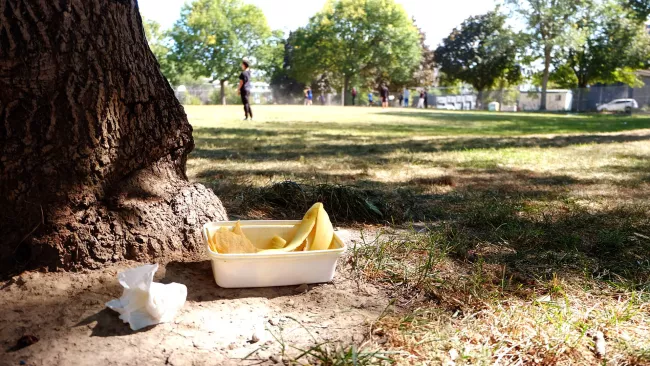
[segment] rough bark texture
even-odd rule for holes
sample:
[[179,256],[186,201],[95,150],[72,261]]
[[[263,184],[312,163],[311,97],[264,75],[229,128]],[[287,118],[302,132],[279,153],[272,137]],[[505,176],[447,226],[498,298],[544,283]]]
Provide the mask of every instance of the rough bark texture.
[[220,80],[220,97],[222,106],[227,104],[226,100],[225,91],[225,87],[226,80]]
[[544,67],[542,81],[542,89],[540,105],[540,111],[547,111],[547,95],[548,83],[550,74],[551,54],[552,50],[552,46],[546,44],[544,51]]
[[23,268],[45,267],[52,269],[96,268],[105,263],[128,259],[144,261],[155,257],[200,250],[200,225],[205,221],[225,218],[225,212],[218,198],[205,187],[188,183],[185,173],[186,158],[193,147],[192,131],[182,107],[176,99],[147,44],[136,0],[0,0],[0,274]]

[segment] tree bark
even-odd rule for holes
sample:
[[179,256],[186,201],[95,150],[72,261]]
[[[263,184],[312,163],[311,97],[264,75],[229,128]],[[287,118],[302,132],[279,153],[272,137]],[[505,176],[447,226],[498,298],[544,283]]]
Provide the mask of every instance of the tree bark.
[[345,106],[346,93],[349,91],[350,77],[346,75],[345,77],[344,75],[344,84],[342,94],[342,106]]
[[226,106],[225,105],[227,104],[226,100],[225,91],[225,86],[226,80],[220,80],[220,96],[222,105]]
[[540,111],[547,111],[547,90],[550,72],[551,54],[552,48],[550,45],[546,45],[544,49],[544,67],[542,83],[542,90],[540,104]]
[[212,192],[201,185],[189,183],[185,174],[187,156],[194,146],[191,127],[182,107],[174,96],[147,44],[136,0],[0,0],[0,208],[0,274],[4,275],[17,270],[41,267],[56,269],[98,268],[106,263],[128,259],[140,261],[202,250],[200,227],[203,222],[226,218],[222,204]]

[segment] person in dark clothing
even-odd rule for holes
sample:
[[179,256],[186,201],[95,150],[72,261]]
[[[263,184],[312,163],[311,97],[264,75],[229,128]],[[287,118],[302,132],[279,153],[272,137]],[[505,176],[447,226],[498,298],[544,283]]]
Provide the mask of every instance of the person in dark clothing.
[[357,91],[355,87],[353,87],[351,92],[352,98],[352,105],[355,106],[355,103],[357,95]]
[[424,108],[427,109],[428,109],[428,93],[425,89],[424,94]]
[[402,108],[404,97],[402,93],[400,93],[398,99],[400,108],[401,106]]
[[381,85],[380,94],[382,102],[382,108],[387,108],[388,106],[388,102],[389,92],[387,86],[384,84]]
[[242,72],[239,77],[239,86],[238,90],[240,94],[242,102],[244,106],[245,116],[244,120],[252,120],[253,118],[252,110],[251,110],[249,98],[250,98],[251,82],[250,84],[251,75],[249,67],[250,63],[248,59],[245,57],[242,61]]

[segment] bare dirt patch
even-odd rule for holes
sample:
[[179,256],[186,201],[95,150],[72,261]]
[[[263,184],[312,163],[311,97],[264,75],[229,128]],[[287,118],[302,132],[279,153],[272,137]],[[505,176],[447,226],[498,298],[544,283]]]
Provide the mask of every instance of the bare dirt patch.
[[[332,283],[316,285],[255,289],[221,289],[214,283],[209,260],[162,263],[155,280],[162,283],[175,282],[188,286],[187,302],[173,323],[162,324],[134,332],[118,318],[118,314],[104,307],[104,303],[121,295],[122,289],[117,282],[116,273],[139,263],[126,263],[87,273],[50,273],[28,272],[0,284],[0,302],[3,306],[0,315],[0,365],[19,365],[23,360],[26,365],[187,365],[273,364],[281,361],[281,344],[271,333],[285,340],[288,354],[300,353],[289,346],[308,348],[319,342],[362,346],[368,339],[370,326],[379,316],[389,303],[386,294],[379,288],[353,281],[345,263],[340,262],[337,275]],[[20,349],[15,344],[25,335],[37,337],[37,342]],[[358,238],[358,233],[348,232],[347,237],[350,243]],[[259,348],[247,361],[242,359]]]

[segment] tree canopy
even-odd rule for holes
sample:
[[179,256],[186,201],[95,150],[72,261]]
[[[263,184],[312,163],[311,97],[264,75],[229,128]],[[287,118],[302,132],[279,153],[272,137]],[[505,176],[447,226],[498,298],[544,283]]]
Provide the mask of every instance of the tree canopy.
[[178,64],[174,62],[174,56],[171,54],[172,50],[168,43],[169,38],[167,32],[162,30],[160,24],[155,21],[149,19],[143,18],[143,26],[148,43],[152,52],[158,61],[162,72],[168,80],[170,84],[175,85],[179,83],[182,77],[183,77],[178,69]]
[[273,53],[269,49],[276,42],[277,34],[272,32],[261,9],[253,5],[244,3],[240,0],[198,0],[183,6],[180,18],[173,27],[170,34],[174,42],[173,51],[184,70],[188,69],[191,74],[196,77],[206,77],[213,81],[220,81],[222,88],[222,102],[224,98],[224,84],[228,81],[234,81],[239,73],[242,59],[248,57],[259,65],[266,65]]
[[517,82],[521,76],[520,66],[516,63],[519,47],[517,37],[511,29],[505,25],[506,16],[493,11],[483,15],[470,17],[461,24],[460,28],[454,29],[451,33],[435,51],[435,59],[443,76],[445,82],[461,81],[472,85],[479,93],[494,86],[501,78],[511,83]]
[[420,64],[421,54],[418,30],[402,7],[391,0],[329,0],[321,11],[311,18],[307,26],[295,31],[295,40],[293,76],[301,82],[308,82],[325,73],[335,86],[341,86],[348,90],[350,81],[354,80],[363,83],[372,84],[379,80],[389,83],[406,83],[411,79],[416,68]]
[[584,7],[575,26],[575,38],[565,46],[563,58],[557,61],[553,78],[556,82],[561,80],[565,87],[576,87],[585,88],[594,83],[601,83],[608,84],[622,82],[632,85],[638,83],[633,71],[646,67],[650,50],[650,38],[644,28],[635,19],[636,15],[628,11],[615,1],[607,1],[602,3],[592,3]]
[[575,16],[579,9],[590,0],[506,0],[506,4],[510,5],[511,9],[522,17],[524,22],[527,26],[524,32],[529,36],[530,44],[529,48],[537,59],[541,58],[543,62],[542,87],[540,110],[546,110],[546,92],[552,64],[558,59],[560,48],[566,45],[572,30]]

